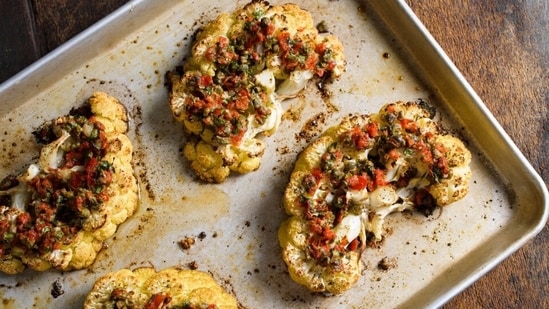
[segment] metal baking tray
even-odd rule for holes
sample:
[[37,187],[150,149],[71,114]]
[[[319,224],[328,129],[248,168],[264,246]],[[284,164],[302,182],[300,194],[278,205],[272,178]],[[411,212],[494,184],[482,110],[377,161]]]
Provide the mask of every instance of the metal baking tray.
[[[43,273],[28,271],[16,276],[0,275],[0,297],[5,308],[79,308],[95,280],[106,273],[120,268],[194,266],[211,273],[216,280],[234,294],[243,308],[410,308],[439,306],[461,291],[542,230],[548,215],[547,188],[480,99],[404,1],[306,0],[299,5],[310,11],[316,21],[325,20],[329,30],[343,40],[349,68],[341,79],[329,86],[332,97],[322,98],[315,86],[308,87],[304,95],[284,103],[285,115],[280,130],[273,136],[266,138],[267,150],[259,171],[247,175],[234,176],[221,185],[205,184],[196,181],[181,153],[183,138],[181,125],[174,122],[168,107],[164,75],[187,57],[194,31],[221,12],[234,10],[248,1],[137,0],[130,2],[0,86],[1,175],[21,170],[36,158],[38,149],[30,132],[46,120],[68,112],[72,106],[82,103],[93,91],[103,90],[119,98],[128,108],[131,118],[130,137],[135,145],[135,166],[142,193],[141,205],[136,214],[122,225],[89,269],[71,272],[48,271]],[[365,270],[357,285],[342,295],[329,297],[309,292],[291,280],[281,259],[277,236],[278,226],[285,216],[280,199],[297,153],[322,130],[339,122],[341,116],[350,112],[373,113],[386,102],[424,98],[437,107],[444,125],[465,140],[473,153],[473,176],[468,197],[448,207],[435,219],[411,214],[396,214],[390,217],[391,233],[379,248],[368,248],[363,255]],[[178,245],[184,237],[194,238],[197,242],[186,251]],[[55,299],[51,293],[54,283],[61,287],[62,294]],[[386,257],[393,267],[383,270],[377,264]],[[317,121],[317,131],[305,130],[312,119]]]

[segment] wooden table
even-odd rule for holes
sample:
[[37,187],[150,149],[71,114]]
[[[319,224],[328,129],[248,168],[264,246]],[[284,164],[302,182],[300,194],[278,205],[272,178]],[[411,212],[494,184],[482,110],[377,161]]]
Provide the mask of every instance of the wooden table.
[[[466,0],[457,2],[453,0],[407,0],[409,4],[467,79],[547,184],[549,183],[549,102],[549,6],[545,0],[475,0]],[[5,80],[126,2],[126,0],[22,0],[16,1],[0,0],[0,82]],[[446,304],[446,308],[549,308],[549,231],[547,227],[535,238],[462,293]]]

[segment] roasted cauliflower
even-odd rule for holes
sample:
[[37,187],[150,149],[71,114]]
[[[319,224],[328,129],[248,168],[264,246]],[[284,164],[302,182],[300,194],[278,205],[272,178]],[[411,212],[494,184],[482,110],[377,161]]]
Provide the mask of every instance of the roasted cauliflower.
[[84,106],[43,125],[34,133],[38,141],[47,145],[42,146],[38,162],[30,165],[25,173],[17,176],[9,176],[0,182],[0,271],[9,274],[21,273],[27,266],[39,272],[52,268],[60,270],[82,269],[94,262],[97,254],[103,247],[103,241],[113,235],[119,225],[135,212],[138,201],[137,185],[132,166],[132,144],[125,134],[128,128],[126,110],[118,100],[104,93],[96,92]]
[[115,308],[135,308],[150,309],[173,308],[213,308],[222,309],[237,308],[237,300],[229,294],[207,273],[195,270],[168,268],[158,272],[151,268],[138,268],[134,270],[124,269],[106,275],[97,280],[87,297],[84,304],[84,309]]
[[[312,77],[330,80],[339,77],[345,69],[346,63],[341,42],[334,35],[321,35],[315,27],[311,15],[294,4],[271,6],[267,1],[254,1],[231,14],[223,13],[197,33],[192,49],[192,55],[180,70],[169,72],[168,83],[170,87],[169,105],[176,120],[183,123],[188,135],[199,137],[200,141],[191,138],[185,147],[184,155],[190,161],[192,170],[203,180],[209,182],[222,182],[232,172],[247,173],[258,169],[266,145],[257,137],[271,135],[276,131],[281,121],[282,109],[280,101],[298,94]],[[214,154],[214,158],[206,159]]]
[[344,118],[340,124],[329,129],[300,153],[284,194],[283,203],[289,218],[281,225],[278,235],[285,262],[293,279],[313,291],[337,294],[349,289],[359,278],[362,270],[360,256],[367,243],[380,241],[384,237],[383,219],[389,214],[396,211],[414,210],[430,216],[436,207],[447,205],[464,197],[468,191],[471,174],[470,166],[471,154],[460,139],[445,133],[433,119],[436,111],[422,100],[415,102],[398,102],[385,105],[376,115],[351,115]]

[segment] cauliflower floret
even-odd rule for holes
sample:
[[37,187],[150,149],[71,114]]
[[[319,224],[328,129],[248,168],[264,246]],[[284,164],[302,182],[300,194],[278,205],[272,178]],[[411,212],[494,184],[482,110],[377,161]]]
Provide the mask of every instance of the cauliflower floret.
[[[360,277],[363,266],[360,260],[360,251],[355,248],[348,248],[349,244],[341,245],[331,257],[333,261],[324,261],[320,263],[314,259],[308,249],[311,245],[308,235],[311,227],[303,220],[298,217],[294,216],[283,222],[279,230],[278,235],[279,243],[283,250],[282,256],[284,261],[288,266],[290,277],[296,282],[305,286],[312,291],[339,294],[349,289],[357,282]],[[353,228],[354,230],[363,231],[363,227]],[[363,220],[353,220],[353,225]],[[331,250],[327,246],[324,250]],[[347,242],[347,237],[342,238]],[[340,238],[339,242],[343,243]]]
[[[170,94],[169,105],[176,120],[182,122],[188,134],[199,137],[202,141],[211,145],[211,153],[216,153],[216,158],[210,161],[222,162],[221,167],[217,164],[213,172],[223,167],[242,174],[257,170],[264,148],[258,137],[272,135],[279,127],[282,115],[281,101],[298,94],[312,78],[335,79],[343,73],[346,63],[341,42],[332,35],[320,35],[315,27],[311,15],[294,4],[272,6],[264,1],[254,1],[230,14],[223,13],[199,31],[191,51],[192,55],[179,71],[169,72]],[[195,171],[200,171],[199,178],[206,181],[222,182],[229,174],[215,172],[216,177],[209,175],[210,168],[194,161],[198,156],[189,150],[186,157]]]
[[438,143],[442,145],[446,151],[446,157],[448,161],[448,177],[443,177],[440,181],[430,185],[427,189],[437,202],[438,206],[444,206],[454,202],[464,197],[468,192],[468,184],[472,174],[469,166],[471,159],[471,154],[466,148],[462,141],[455,137],[450,135],[440,135],[435,137],[435,143]]
[[334,150],[334,146],[338,141],[337,130],[330,129],[306,148],[299,156],[284,195],[283,200],[286,212],[291,216],[280,226],[278,235],[283,254],[283,259],[287,265],[292,279],[313,291],[338,294],[347,290],[358,281],[363,267],[360,261],[361,253],[366,242],[365,225],[367,218],[367,209],[368,193],[360,188],[345,190],[345,186],[335,186],[331,180],[330,166],[346,166],[338,149]]
[[201,140],[191,139],[186,142],[184,149],[184,154],[191,162],[190,166],[197,176],[204,181],[212,183],[219,183],[225,180],[231,170],[238,172],[251,171],[258,169],[260,164],[259,157],[263,152],[264,147],[259,140],[252,140],[257,144],[239,148],[228,145],[214,149],[214,146]]
[[84,309],[110,308],[117,304],[123,304],[130,308],[217,308],[221,309],[238,308],[237,300],[228,293],[207,273],[195,270],[168,268],[157,272],[152,268],[145,267],[133,270],[123,269],[105,275],[98,279],[87,296],[84,305]]
[[291,217],[281,224],[278,235],[283,258],[293,279],[312,290],[333,293],[340,293],[350,288],[359,278],[361,269],[360,256],[367,242],[378,242],[383,239],[385,218],[391,213],[413,210],[430,216],[436,206],[443,206],[461,199],[467,192],[471,172],[469,166],[471,154],[458,138],[444,134],[434,120],[434,110],[425,102],[398,102],[385,105],[376,115],[351,115],[343,119],[340,124],[327,130],[300,153],[284,193],[283,202],[286,212]]
[[26,172],[17,177],[5,178],[0,189],[1,200],[11,205],[3,205],[0,217],[0,235],[5,240],[0,246],[0,271],[11,274],[21,272],[27,266],[35,270],[42,271],[52,268],[63,270],[81,269],[90,265],[104,246],[102,242],[114,234],[118,226],[135,212],[138,202],[138,190],[131,163],[133,150],[131,142],[125,134],[128,128],[126,110],[118,100],[104,93],[96,92],[82,108],[72,110],[70,115],[63,116],[45,124],[35,132],[37,139],[46,144],[41,150],[38,162],[30,165]]
[[461,140],[454,136],[446,134],[433,119],[436,111],[424,101],[420,100],[416,102],[399,102],[385,105],[377,117],[380,125],[388,128],[391,133],[378,142],[375,151],[386,168],[386,182],[400,184],[398,190],[402,198],[413,199],[412,191],[419,191],[419,195],[426,197],[426,205],[415,205],[419,207],[428,207],[427,213],[431,213],[433,207],[447,205],[462,198],[467,194],[471,172],[469,165],[471,160],[471,155]]

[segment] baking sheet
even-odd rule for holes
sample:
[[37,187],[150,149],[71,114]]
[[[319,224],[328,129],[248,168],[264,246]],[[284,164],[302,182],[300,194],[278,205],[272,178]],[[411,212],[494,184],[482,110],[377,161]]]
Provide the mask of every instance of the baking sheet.
[[[221,12],[234,10],[248,1],[228,1],[144,0],[130,2],[74,39],[0,86],[0,122],[2,153],[0,157],[0,175],[22,170],[35,159],[38,149],[30,132],[44,121],[67,112],[97,90],[105,91],[119,98],[128,108],[131,118],[130,136],[135,148],[135,167],[140,183],[142,199],[138,212],[120,228],[89,269],[72,272],[26,272],[16,276],[0,275],[0,295],[6,308],[79,308],[94,281],[105,273],[119,268],[187,266],[194,263],[200,270],[210,272],[216,280],[234,294],[243,308],[381,308],[438,306],[460,291],[540,231],[547,219],[547,190],[541,180],[403,1],[301,1],[300,6],[310,11],[316,21],[326,20],[329,30],[343,41],[348,64],[346,75],[329,87],[333,95],[324,100],[312,84],[303,95],[283,104],[286,111],[279,132],[265,139],[267,148],[260,170],[247,175],[234,176],[219,186],[196,181],[181,153],[183,138],[181,125],[174,122],[168,107],[164,75],[187,57],[193,34],[200,26]],[[366,267],[363,276],[353,289],[340,296],[328,297],[309,292],[291,280],[281,259],[277,236],[278,225],[286,218],[281,203],[281,196],[298,152],[324,129],[339,122],[340,117],[350,112],[375,113],[385,102],[425,98],[438,108],[444,125],[467,142],[473,154],[471,187],[468,197],[444,209],[439,218],[425,218],[421,215],[399,214],[391,216],[387,223],[393,228],[381,247],[366,249],[362,259]],[[187,236],[197,241],[190,249],[184,250],[177,243]],[[382,271],[377,265],[385,257],[394,263],[394,267]],[[51,292],[54,283],[60,284],[63,294],[54,299]],[[320,124],[314,132],[308,129],[307,123],[315,118]]]

